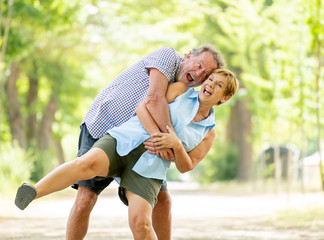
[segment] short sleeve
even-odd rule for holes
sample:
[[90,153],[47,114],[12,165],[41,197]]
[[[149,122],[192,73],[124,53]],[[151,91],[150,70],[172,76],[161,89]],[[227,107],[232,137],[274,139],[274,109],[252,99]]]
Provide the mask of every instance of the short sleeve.
[[154,68],[158,70],[167,77],[168,81],[171,82],[175,81],[175,77],[180,67],[181,58],[179,54],[172,48],[168,47],[163,47],[147,55],[143,60],[146,69]]

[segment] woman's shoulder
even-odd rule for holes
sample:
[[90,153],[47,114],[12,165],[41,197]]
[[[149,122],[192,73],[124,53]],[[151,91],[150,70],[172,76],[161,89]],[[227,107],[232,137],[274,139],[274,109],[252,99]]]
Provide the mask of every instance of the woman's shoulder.
[[178,91],[182,91],[183,92],[187,91],[188,87],[186,83],[182,82],[176,82],[169,84],[174,86],[173,87],[177,89]]
[[188,88],[188,87],[185,83],[181,82],[177,82],[169,84],[166,96],[167,100],[169,103],[173,101],[179,96],[186,92]]

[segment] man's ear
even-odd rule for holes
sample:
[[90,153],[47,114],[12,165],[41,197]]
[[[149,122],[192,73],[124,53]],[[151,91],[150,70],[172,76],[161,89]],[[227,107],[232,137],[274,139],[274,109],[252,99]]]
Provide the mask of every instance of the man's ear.
[[190,51],[185,57],[186,59],[190,59],[192,53]]

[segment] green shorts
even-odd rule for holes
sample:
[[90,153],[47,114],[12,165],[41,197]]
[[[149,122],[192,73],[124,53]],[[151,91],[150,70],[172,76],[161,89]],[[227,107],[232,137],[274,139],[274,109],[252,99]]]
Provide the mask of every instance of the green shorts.
[[116,150],[117,144],[117,140],[108,134],[106,134],[95,143],[92,148],[99,148],[103,150],[107,154],[110,163],[109,168],[109,172],[107,177],[121,177],[120,187],[126,189],[143,198],[150,203],[153,208],[157,201],[157,196],[161,188],[162,180],[149,178],[144,177],[138,174],[134,171],[132,169],[135,164],[140,157],[146,150],[143,145],[141,145],[135,149],[131,151],[128,155],[124,156],[119,156]]

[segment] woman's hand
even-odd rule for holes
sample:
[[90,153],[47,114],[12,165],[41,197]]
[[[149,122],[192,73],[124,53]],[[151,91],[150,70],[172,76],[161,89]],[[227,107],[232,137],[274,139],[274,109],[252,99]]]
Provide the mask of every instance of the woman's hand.
[[177,136],[174,130],[168,126],[166,126],[168,133],[156,133],[152,134],[151,139],[153,145],[155,149],[155,150],[159,150],[167,148],[171,148],[175,150],[182,146],[182,144],[180,140]]
[[143,143],[145,148],[147,149],[150,154],[153,154],[158,156],[165,160],[174,161],[175,161],[175,156],[173,151],[172,148],[166,148],[158,149],[155,147],[153,142],[152,139],[148,139]]
[[153,143],[152,140],[153,139],[148,139],[143,143],[145,148],[147,149],[150,154],[153,154],[158,156],[165,160],[167,160],[174,161],[175,159],[174,153],[172,149],[171,148],[165,149],[161,149],[159,150],[155,148]]

